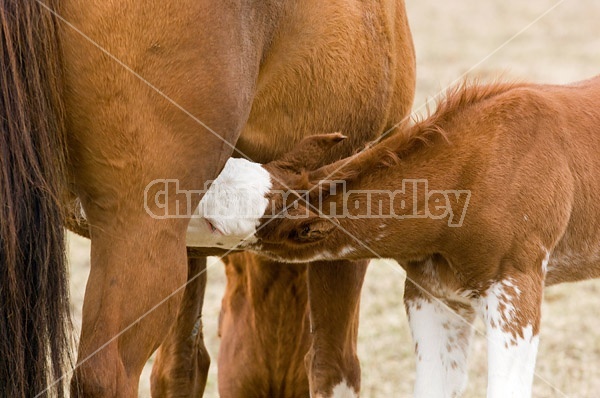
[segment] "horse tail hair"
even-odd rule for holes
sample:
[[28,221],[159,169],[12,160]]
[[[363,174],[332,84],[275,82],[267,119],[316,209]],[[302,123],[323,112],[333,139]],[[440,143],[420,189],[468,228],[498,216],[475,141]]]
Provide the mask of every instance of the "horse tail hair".
[[66,153],[63,105],[61,101],[62,79],[57,21],[50,12],[57,0],[0,0],[0,385],[1,395],[9,397],[65,396],[64,370],[72,364],[70,350],[72,346],[68,290],[63,207],[66,185]]

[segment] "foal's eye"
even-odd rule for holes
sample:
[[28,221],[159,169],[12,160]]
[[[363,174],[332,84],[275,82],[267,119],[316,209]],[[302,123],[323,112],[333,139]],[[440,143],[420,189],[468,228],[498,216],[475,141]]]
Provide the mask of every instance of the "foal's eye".
[[207,225],[208,223],[209,228],[211,231],[211,233],[216,233],[214,232],[219,231],[217,229],[210,220],[206,219]]

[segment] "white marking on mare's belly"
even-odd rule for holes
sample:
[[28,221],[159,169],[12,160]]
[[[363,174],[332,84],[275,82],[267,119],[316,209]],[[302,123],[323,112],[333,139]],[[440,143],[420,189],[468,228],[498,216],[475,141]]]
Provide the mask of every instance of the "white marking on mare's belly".
[[[266,196],[272,186],[270,175],[261,165],[244,159],[230,158],[222,171],[213,182],[200,203],[190,222],[187,233],[186,242],[187,246],[202,247],[221,247],[229,249],[243,241],[245,246],[255,241],[254,235],[268,204]],[[211,230],[210,224],[214,225],[215,231]]]

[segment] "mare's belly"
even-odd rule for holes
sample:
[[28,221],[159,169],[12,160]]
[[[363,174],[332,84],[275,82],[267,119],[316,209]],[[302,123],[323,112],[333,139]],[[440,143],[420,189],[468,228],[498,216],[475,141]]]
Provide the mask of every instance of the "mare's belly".
[[[383,25],[384,15],[377,15],[378,10],[364,10],[359,8],[377,8],[377,5],[362,5],[352,10],[339,11],[339,2],[321,2],[318,7],[298,7],[284,20],[261,68],[256,93],[248,122],[238,142],[238,148],[257,162],[266,162],[291,149],[293,145],[303,137],[311,134],[341,132],[349,136],[355,146],[372,139],[381,133],[386,124],[393,95],[394,56],[388,34]],[[369,21],[363,13],[371,12]]]

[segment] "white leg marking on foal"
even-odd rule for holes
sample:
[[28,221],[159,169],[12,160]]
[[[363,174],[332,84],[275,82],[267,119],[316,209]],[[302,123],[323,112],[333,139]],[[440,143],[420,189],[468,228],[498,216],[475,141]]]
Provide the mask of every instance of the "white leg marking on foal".
[[468,321],[461,319],[455,314],[450,313],[442,304],[423,299],[417,299],[407,305],[410,326],[415,346],[415,353],[417,357],[417,367],[414,398],[447,397],[459,397],[466,387],[467,377],[467,363],[470,341],[473,331]]
[[531,323],[523,325],[515,321],[516,311],[512,301],[520,295],[521,291],[509,279],[492,285],[481,299],[480,307],[486,324],[488,345],[488,398],[526,397],[530,397],[536,356],[539,342],[539,335],[533,335],[533,327]]
[[261,165],[244,159],[230,158],[222,171],[210,186],[200,203],[188,227],[186,242],[188,246],[207,247],[217,246],[227,248],[231,248],[250,236],[244,243],[251,243],[255,240],[253,236],[268,205],[268,200],[266,196],[272,186],[270,175]]

